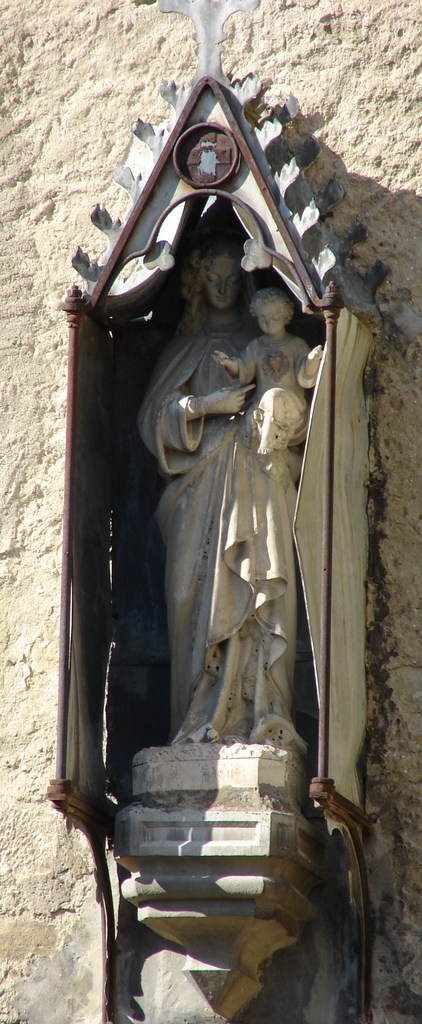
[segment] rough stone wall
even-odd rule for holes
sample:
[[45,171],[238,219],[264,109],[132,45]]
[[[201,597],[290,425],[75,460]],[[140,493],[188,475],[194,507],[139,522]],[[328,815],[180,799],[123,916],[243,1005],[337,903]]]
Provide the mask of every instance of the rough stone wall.
[[[77,243],[97,255],[103,247],[88,215],[99,200],[117,217],[127,206],[111,176],[115,165],[124,161],[132,123],[138,117],[155,122],[168,117],[168,109],[156,90],[162,78],[187,83],[196,67],[190,25],[184,17],[160,15],[156,5],[142,6],[128,0],[56,0],[55,5],[35,0],[11,0],[0,8],[1,154],[2,165],[1,370],[2,387],[1,662],[4,667],[0,713],[2,763],[0,860],[2,980],[0,987],[0,1024],[70,1021],[74,1024],[95,1024],[100,1018],[99,925],[89,853],[84,838],[68,829],[45,801],[46,786],[54,771],[59,588],[67,339],[59,304],[68,285],[76,279],[68,260]],[[374,0],[360,5],[352,0],[262,0],[258,11],[228,21],[224,67],[240,77],[254,69],[269,83],[268,99],[281,101],[292,91],[300,101],[302,113],[289,132],[318,135],[324,150],[309,175],[316,187],[335,171],[347,192],[332,218],[339,232],[358,215],[369,228],[369,238],[356,252],[356,265],[365,266],[382,257],[392,270],[377,296],[383,318],[367,377],[372,423],[371,540],[369,636],[370,718],[367,782],[368,810],[377,816],[376,832],[367,845],[374,924],[374,1024],[416,1024],[422,1019],[422,982],[420,961],[421,845],[422,817],[417,787],[422,774],[421,606],[422,602],[420,490],[422,278],[420,132],[422,117],[422,53],[419,0]]]

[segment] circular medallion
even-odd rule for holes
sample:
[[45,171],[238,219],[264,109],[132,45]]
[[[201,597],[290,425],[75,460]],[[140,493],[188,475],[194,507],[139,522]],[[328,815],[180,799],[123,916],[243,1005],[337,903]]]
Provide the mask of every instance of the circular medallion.
[[203,123],[191,127],[179,138],[174,148],[173,161],[176,172],[185,182],[195,188],[214,186],[219,186],[233,175],[237,169],[239,160],[239,151],[234,138],[229,130],[215,124]]

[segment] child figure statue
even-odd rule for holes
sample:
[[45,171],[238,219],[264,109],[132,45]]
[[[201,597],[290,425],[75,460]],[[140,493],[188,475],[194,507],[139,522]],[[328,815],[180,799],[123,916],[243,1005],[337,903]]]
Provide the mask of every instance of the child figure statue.
[[304,340],[286,332],[286,326],[293,317],[294,305],[280,289],[274,287],[258,290],[249,309],[257,318],[262,334],[251,341],[237,357],[227,357],[223,352],[215,351],[212,358],[224,367],[231,378],[238,378],[241,386],[255,382],[256,386],[252,416],[259,442],[258,454],[263,455],[298,444],[305,439],[308,420],[308,406],[304,389],[311,388],[315,383],[322,355],[322,347],[319,345],[310,351]]

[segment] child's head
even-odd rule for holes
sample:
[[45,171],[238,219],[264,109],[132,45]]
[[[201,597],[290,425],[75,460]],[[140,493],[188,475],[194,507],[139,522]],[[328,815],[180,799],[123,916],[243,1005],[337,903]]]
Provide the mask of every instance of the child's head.
[[261,329],[267,334],[276,336],[279,330],[283,331],[284,327],[292,319],[294,312],[294,304],[281,289],[274,287],[261,289],[255,294],[250,307],[250,312],[257,317]]

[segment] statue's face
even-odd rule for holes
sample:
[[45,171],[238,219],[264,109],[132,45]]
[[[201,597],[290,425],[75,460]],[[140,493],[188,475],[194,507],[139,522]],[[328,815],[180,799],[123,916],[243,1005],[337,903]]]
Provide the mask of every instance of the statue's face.
[[235,304],[238,298],[241,286],[241,275],[238,261],[228,256],[221,256],[213,259],[205,274],[203,290],[206,302],[215,309],[222,311],[229,309]]
[[279,335],[284,333],[284,329],[286,324],[290,318],[287,310],[283,305],[275,302],[268,302],[260,306],[256,313],[259,325],[265,334],[276,339]]

